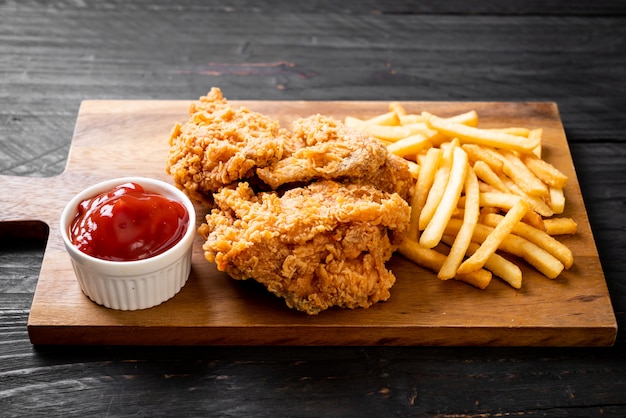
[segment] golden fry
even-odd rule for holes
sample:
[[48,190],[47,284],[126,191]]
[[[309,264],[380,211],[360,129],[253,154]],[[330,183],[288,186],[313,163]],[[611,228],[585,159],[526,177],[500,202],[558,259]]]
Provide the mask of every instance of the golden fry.
[[513,228],[522,218],[528,209],[528,205],[523,199],[519,198],[517,203],[509,210],[502,220],[486,238],[475,253],[467,259],[459,266],[458,273],[462,274],[482,268],[489,257],[496,252],[502,241],[509,235]]
[[[401,102],[389,102],[388,111],[365,120],[346,116],[345,124],[359,129],[383,142],[390,153],[405,158],[416,181],[410,201],[411,215],[407,236],[399,251],[411,260],[436,272],[439,278],[463,280],[479,288],[487,286],[493,273],[517,289],[521,288],[522,276],[520,267],[495,252],[503,251],[522,258],[547,277],[554,278],[573,263],[572,251],[551,236],[576,233],[577,225],[571,218],[550,218],[555,214],[563,213],[565,206],[564,188],[568,178],[552,165],[541,159],[543,130],[539,128],[510,127],[504,128],[478,128],[478,113],[471,111],[445,118],[425,112],[418,114],[408,113]],[[440,241],[449,244],[450,250],[434,249]]]
[[420,212],[419,223],[419,230],[421,231],[425,229],[431,220],[443,195],[450,176],[450,171],[452,167],[452,159],[450,153],[451,147],[447,151],[443,150],[439,167],[436,172],[432,186],[429,191],[425,202]]
[[365,124],[358,128],[368,134],[376,138],[387,141],[391,142],[395,142],[412,134],[408,128],[398,125],[383,125],[369,124]]
[[535,154],[526,154],[521,157],[522,162],[527,166],[529,170],[533,173],[546,184],[549,186],[560,189],[564,188],[568,181],[568,177],[557,169],[553,165],[542,159],[537,157]]
[[399,118],[407,115],[407,113],[404,107],[400,102],[394,101],[390,103],[388,107],[390,112],[394,112]]
[[483,181],[487,184],[493,187],[497,190],[504,193],[508,193],[509,191],[505,184],[495,172],[491,168],[487,163],[481,160],[476,160],[473,166],[473,169],[477,177]]
[[[558,241],[548,234],[522,222],[518,222],[512,229],[512,233],[524,238],[547,251],[563,263],[564,267],[568,270],[573,264],[573,255],[570,249]],[[482,219],[483,223],[489,226],[495,227],[505,218],[500,215],[491,214]]]
[[479,161],[481,161],[486,164],[496,173],[501,174],[504,163],[504,158],[494,150],[490,148],[474,144],[462,144],[462,148],[468,153],[468,157],[470,161],[474,164]]
[[400,120],[396,112],[391,111],[380,115],[378,115],[364,121],[365,125],[374,125],[391,126],[400,125]]
[[535,211],[544,217],[550,217],[554,215],[554,212],[549,206],[543,198],[528,195],[514,182],[507,178],[502,178],[506,185],[512,193],[521,197],[530,205],[531,209]]
[[419,175],[420,169],[420,165],[412,161],[407,160],[407,163],[409,167],[409,171],[414,179],[417,179]]
[[504,156],[506,160],[503,167],[503,172],[517,184],[524,192],[530,196],[540,197],[544,197],[548,195],[548,187],[540,179],[536,177],[530,169],[526,166],[522,160],[513,153],[507,150],[500,150],[500,153]]
[[[522,278],[523,278],[521,270],[517,265],[496,253],[490,256],[485,263],[484,267],[516,289],[520,289],[522,285]],[[468,250],[468,254],[471,255],[478,251],[479,245],[475,243],[470,243]]]
[[403,125],[418,123],[426,123],[426,117],[425,119],[422,115],[414,114],[407,114],[403,115],[399,113],[398,112],[398,116],[400,120],[400,124]]
[[[400,245],[398,250],[403,256],[419,265],[429,269],[434,272],[438,272],[445,261],[446,256],[438,251],[420,246],[419,243],[409,239],[404,239]],[[487,288],[491,280],[492,275],[488,270],[481,269],[470,273],[456,276],[455,279],[463,281],[481,289]]]
[[457,273],[457,271],[470,244],[475,226],[477,224],[480,210],[479,205],[479,198],[478,181],[474,172],[468,167],[464,185],[466,200],[465,209],[463,215],[463,223],[451,247],[451,249],[442,267],[438,273],[438,279],[445,280],[453,278]]
[[[521,270],[516,264],[496,253],[489,257],[484,267],[487,270],[492,272],[496,276],[500,278],[516,289],[520,289],[522,285],[522,280],[523,278]],[[472,256],[479,247],[478,243],[470,242],[466,254]],[[454,238],[448,235],[444,235],[441,241],[452,246]]]
[[464,184],[468,166],[467,155],[463,149],[459,147],[454,147],[453,154],[452,165],[448,182],[440,201],[431,219],[421,235],[419,240],[419,244],[428,248],[432,248],[438,244],[443,234],[443,231],[453,212],[457,205]]
[[408,228],[407,236],[412,239],[417,240],[419,229],[419,218],[423,207],[427,199],[428,193],[431,188],[441,159],[442,153],[441,149],[437,148],[430,148],[427,152],[424,161],[422,162],[415,189],[410,202],[411,209],[409,229]]
[[544,220],[545,228],[545,232],[551,236],[560,235],[571,235],[577,233],[577,223],[571,218],[553,218]]
[[489,192],[481,193],[480,198],[480,207],[495,207],[503,209],[508,210],[515,206],[518,202],[521,197],[511,193]]
[[540,128],[536,129],[532,129],[529,133],[528,137],[534,140],[539,142],[539,144],[533,149],[532,153],[538,157],[539,158],[543,157],[542,156],[542,140],[543,130]]
[[512,135],[520,136],[524,137],[528,137],[530,133],[530,129],[526,128],[518,127],[510,127],[506,128],[492,128],[488,130],[506,133]]
[[476,111],[472,110],[467,112],[450,117],[444,119],[450,122],[456,123],[473,127],[476,127],[478,124],[478,115]]
[[565,206],[565,198],[564,194],[563,189],[553,187],[549,187],[549,198],[548,205],[552,210],[555,214],[559,214],[563,213]]
[[522,219],[522,221],[529,225],[530,225],[539,230],[545,232],[545,225],[543,217],[531,208],[529,209]]
[[394,142],[387,146],[388,151],[401,157],[405,157],[416,154],[424,149],[429,147],[432,145],[425,136],[420,134],[416,134],[397,140],[399,141]]
[[528,152],[532,151],[538,144],[538,142],[525,137],[494,131],[477,128],[465,125],[448,120],[423,112],[422,114],[428,118],[428,124],[433,128],[445,134],[450,137],[455,137],[460,139],[462,143],[470,143],[489,146],[497,148],[504,148]]
[[[536,245],[523,238],[512,234],[510,234],[500,243],[499,250],[522,258],[546,277],[552,279],[557,278],[564,268],[563,264],[557,259],[549,253]],[[478,223],[474,232],[473,241],[480,243],[484,241],[494,228]],[[462,224],[462,220],[452,218],[445,230],[445,234],[450,235],[456,235]]]

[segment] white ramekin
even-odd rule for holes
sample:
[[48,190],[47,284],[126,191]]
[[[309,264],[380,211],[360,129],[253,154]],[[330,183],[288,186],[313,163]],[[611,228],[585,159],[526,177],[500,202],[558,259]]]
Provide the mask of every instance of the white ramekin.
[[[71,258],[73,268],[82,291],[93,301],[106,307],[119,310],[136,310],[150,308],[168,300],[178,293],[186,283],[191,267],[192,246],[196,230],[196,219],[194,206],[187,196],[181,191],[168,183],[158,180],[140,177],[126,177],[108,180],[89,187],[78,194],[67,204],[62,213],[60,223],[62,237],[65,247]],[[134,182],[141,185],[147,191],[158,193],[168,198],[182,202],[189,214],[189,223],[185,234],[179,242],[167,251],[150,258],[136,261],[108,261],[90,256],[82,252],[70,241],[69,230],[80,202],[112,189],[117,186],[129,182]]]

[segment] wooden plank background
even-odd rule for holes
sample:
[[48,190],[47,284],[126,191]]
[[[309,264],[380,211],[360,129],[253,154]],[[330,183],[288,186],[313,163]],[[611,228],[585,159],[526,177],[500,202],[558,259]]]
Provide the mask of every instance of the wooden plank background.
[[12,0],[0,2],[0,175],[46,177],[63,172],[81,100],[90,99],[194,99],[216,84],[232,99],[271,100],[402,100],[556,101],[560,109],[620,329],[615,347],[606,349],[372,347],[208,348],[105,347],[93,350],[70,347],[31,347],[26,324],[44,250],[47,228],[39,222],[0,225],[0,400],[4,416],[44,415],[125,415],[140,414],[336,416],[340,415],[417,416],[522,415],[625,416],[626,368],[623,331],[626,306],[626,134],[626,4],[622,1],[479,1],[425,2],[235,1],[225,4],[159,0],[133,2],[104,0],[99,2]]

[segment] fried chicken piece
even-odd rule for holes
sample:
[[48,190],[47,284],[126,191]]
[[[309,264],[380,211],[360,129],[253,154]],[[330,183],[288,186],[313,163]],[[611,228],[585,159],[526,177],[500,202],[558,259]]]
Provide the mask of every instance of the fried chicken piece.
[[377,170],[369,173],[355,182],[358,184],[369,184],[383,191],[391,193],[396,192],[404,199],[408,199],[410,194],[411,189],[415,183],[415,181],[409,170],[409,166],[405,159],[394,154],[388,153],[385,163]]
[[200,98],[198,102],[190,105],[190,118],[183,124],[176,124],[171,133],[169,141],[170,147],[165,171],[172,176],[176,185],[183,190],[194,200],[200,202],[207,202],[210,196],[224,186],[242,179],[248,179],[255,175],[255,169],[274,163],[282,158],[285,142],[290,140],[288,131],[280,127],[279,122],[261,114],[244,108],[235,109],[228,103],[218,88],[214,88],[205,96]]
[[368,185],[343,184],[328,180],[320,180],[307,186],[290,189],[281,196],[276,192],[255,193],[246,182],[235,187],[225,188],[215,195],[216,208],[209,213],[199,232],[205,240],[203,247],[207,259],[233,278],[242,280],[251,278],[265,285],[269,291],[284,299],[289,307],[311,314],[316,314],[333,306],[348,308],[366,307],[390,297],[390,289],[395,282],[395,276],[384,265],[396,249],[409,222],[410,207],[397,193],[389,194]]
[[378,140],[360,131],[348,127],[331,117],[318,114],[294,121],[292,129],[293,142],[296,146],[296,150],[268,166],[256,169],[259,178],[274,189],[285,184],[307,182],[320,179],[326,179],[363,184],[371,184],[386,192],[398,192],[403,198],[407,198],[412,184],[412,179],[406,161],[388,152],[385,146]]

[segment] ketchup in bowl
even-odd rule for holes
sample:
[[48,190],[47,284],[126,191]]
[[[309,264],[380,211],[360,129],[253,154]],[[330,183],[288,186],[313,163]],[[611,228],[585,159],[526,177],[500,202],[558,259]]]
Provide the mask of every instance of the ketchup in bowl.
[[160,254],[173,247],[185,234],[189,220],[189,214],[182,203],[167,198],[159,194],[147,191],[137,183],[130,182],[119,185],[112,190],[82,201],[78,206],[77,213],[70,226],[69,235],[70,240],[81,252],[100,259],[112,261],[134,261],[149,258]]

